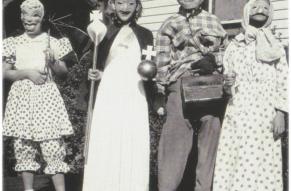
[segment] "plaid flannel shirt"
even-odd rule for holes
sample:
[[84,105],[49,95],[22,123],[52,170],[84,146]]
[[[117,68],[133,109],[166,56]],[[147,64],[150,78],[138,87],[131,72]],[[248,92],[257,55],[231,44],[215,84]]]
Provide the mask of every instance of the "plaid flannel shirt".
[[[226,40],[226,33],[217,17],[203,10],[197,11],[187,16],[187,12],[180,7],[180,11],[166,20],[161,27],[158,32],[156,40],[156,50],[157,52],[156,61],[158,68],[157,80],[162,84],[168,84],[178,79],[183,73],[189,69],[192,63],[201,59],[205,53],[217,50],[222,43],[222,40]],[[206,48],[194,37],[197,35],[202,35],[211,39],[213,43],[212,47]]]

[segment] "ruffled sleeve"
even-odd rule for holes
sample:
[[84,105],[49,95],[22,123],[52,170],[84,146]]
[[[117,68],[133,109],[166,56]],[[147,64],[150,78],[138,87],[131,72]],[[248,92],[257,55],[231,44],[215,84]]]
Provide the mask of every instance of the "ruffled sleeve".
[[56,58],[59,59],[60,59],[72,51],[73,51],[73,49],[70,42],[68,38],[62,38],[58,40],[57,39],[56,53],[55,51],[56,55]]
[[16,58],[16,52],[15,43],[15,39],[14,37],[10,37],[3,40],[3,53],[2,51],[3,61],[6,63],[11,64],[15,64]]

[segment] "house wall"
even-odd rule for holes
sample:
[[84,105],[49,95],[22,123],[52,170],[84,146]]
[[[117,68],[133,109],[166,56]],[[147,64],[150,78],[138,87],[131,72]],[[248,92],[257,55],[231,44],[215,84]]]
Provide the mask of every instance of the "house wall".
[[288,30],[288,0],[271,0],[273,4],[274,8],[274,19],[272,25],[273,26],[275,26],[276,30],[276,36],[286,45],[288,45],[288,39],[289,35]]
[[[179,7],[177,1],[178,0],[142,0],[143,8],[144,8],[143,15],[140,19],[139,22],[141,25],[151,30],[156,37],[156,33],[159,28],[164,20],[173,14],[177,12]],[[288,0],[271,0],[274,7],[274,20],[271,26],[276,28],[276,37],[279,38],[286,46],[288,43]],[[213,10],[213,7],[210,7],[210,10]],[[218,1],[226,1],[224,0],[215,0]],[[237,19],[236,22],[240,22]],[[224,21],[227,23],[228,21]]]

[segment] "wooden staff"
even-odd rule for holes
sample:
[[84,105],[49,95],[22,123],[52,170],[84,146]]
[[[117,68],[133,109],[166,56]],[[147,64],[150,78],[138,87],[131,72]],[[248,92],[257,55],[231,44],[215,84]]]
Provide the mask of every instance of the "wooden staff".
[[[95,80],[91,80],[90,90],[90,94],[89,98],[88,107],[87,117],[86,126],[85,139],[84,152],[85,164],[87,164],[89,148],[89,144],[91,127],[93,110],[93,100],[95,85]],[[93,64],[92,69],[96,71],[97,59],[98,46],[97,44],[98,38],[96,38],[94,44],[93,60]]]

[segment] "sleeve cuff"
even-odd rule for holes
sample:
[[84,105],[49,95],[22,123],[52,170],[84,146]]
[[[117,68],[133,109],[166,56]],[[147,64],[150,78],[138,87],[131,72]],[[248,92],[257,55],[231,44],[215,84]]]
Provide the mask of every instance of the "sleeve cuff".
[[288,113],[288,104],[286,103],[287,104],[280,103],[282,104],[276,104],[275,109],[281,111],[285,113]]

